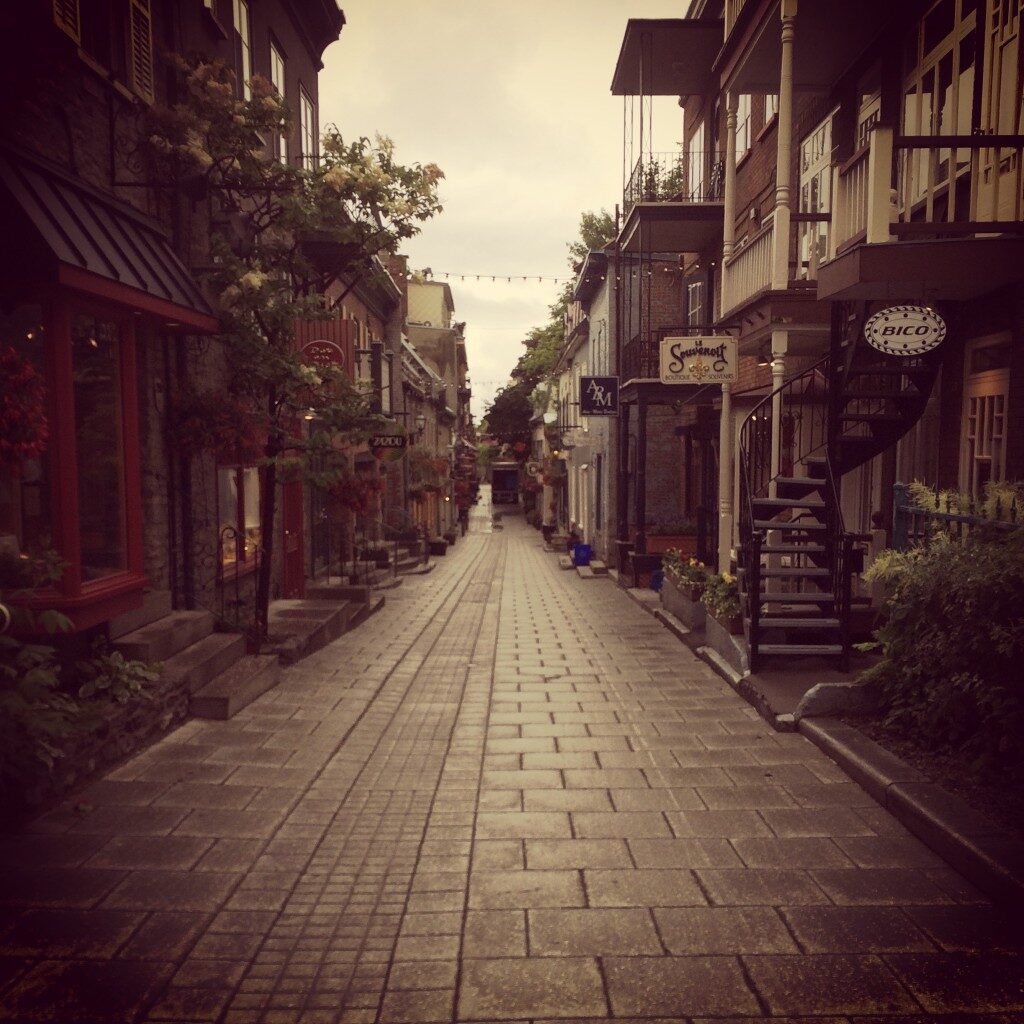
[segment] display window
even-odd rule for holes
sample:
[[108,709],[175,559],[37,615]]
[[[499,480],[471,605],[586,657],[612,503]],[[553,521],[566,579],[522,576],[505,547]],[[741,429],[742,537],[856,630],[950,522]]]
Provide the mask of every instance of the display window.
[[222,570],[246,571],[255,568],[261,544],[260,509],[261,478],[258,467],[222,467],[218,467],[218,514],[220,545],[220,564]]

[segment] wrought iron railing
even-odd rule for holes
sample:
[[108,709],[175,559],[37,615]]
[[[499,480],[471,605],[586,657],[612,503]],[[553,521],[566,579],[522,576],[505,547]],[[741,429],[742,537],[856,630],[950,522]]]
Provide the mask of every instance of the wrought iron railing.
[[626,215],[638,203],[666,202],[687,203],[704,203],[721,201],[724,193],[724,168],[716,154],[699,151],[685,152],[681,151],[650,153],[643,156],[635,164],[624,192],[623,208]]
[[[255,596],[255,589],[264,555],[262,546],[247,538],[244,532],[233,526],[224,526],[218,535],[216,558],[217,569],[216,575],[218,610],[215,614],[222,625],[245,634],[250,641],[258,642],[263,638]],[[228,560],[226,552],[232,551],[232,558]]]
[[928,545],[938,536],[943,534],[958,542],[966,540],[979,531],[1008,532],[1020,526],[1020,509],[1015,495],[1004,499],[998,495],[988,503],[977,502],[972,498],[935,489],[928,506],[920,505],[914,498],[908,485],[898,482],[893,487],[893,522],[892,545],[898,552]]
[[660,351],[663,338],[676,335],[686,336],[700,333],[700,328],[692,328],[687,325],[666,325],[650,331],[637,332],[623,345],[622,358],[622,380],[657,380],[660,376]]

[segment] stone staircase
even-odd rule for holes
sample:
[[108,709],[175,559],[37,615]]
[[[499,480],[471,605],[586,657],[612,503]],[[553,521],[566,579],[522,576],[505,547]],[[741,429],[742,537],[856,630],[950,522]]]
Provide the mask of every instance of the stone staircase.
[[[144,605],[155,618],[139,625],[140,616],[137,610],[129,622],[115,620],[111,628],[112,646],[127,658],[162,664],[161,678],[164,685],[180,688],[189,695],[190,713],[197,717],[225,719],[277,684],[281,665],[276,655],[247,655],[245,638],[238,633],[215,632],[215,617],[210,611],[171,611],[159,614],[167,609],[163,601],[154,600]],[[125,624],[137,626],[123,633]]]

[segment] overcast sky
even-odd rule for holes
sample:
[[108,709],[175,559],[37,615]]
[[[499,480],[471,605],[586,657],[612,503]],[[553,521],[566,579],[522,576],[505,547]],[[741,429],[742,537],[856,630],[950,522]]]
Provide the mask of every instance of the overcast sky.
[[[437,281],[443,271],[489,278],[485,281],[450,279],[458,320],[465,320],[474,413],[478,419],[522,351],[521,340],[530,327],[543,323],[558,289],[554,283],[504,281],[508,275],[569,277],[566,244],[576,236],[581,211],[613,208],[621,193],[622,99],[610,96],[610,83],[628,17],[681,17],[687,0],[359,0],[342,0],[347,23],[339,40],[327,50],[320,85],[321,123],[336,123],[344,136],[384,134],[395,140],[398,160],[438,163],[447,175],[441,191],[445,210],[406,245],[412,268],[432,267]],[[669,105],[655,126],[666,142],[679,141],[678,107]]]

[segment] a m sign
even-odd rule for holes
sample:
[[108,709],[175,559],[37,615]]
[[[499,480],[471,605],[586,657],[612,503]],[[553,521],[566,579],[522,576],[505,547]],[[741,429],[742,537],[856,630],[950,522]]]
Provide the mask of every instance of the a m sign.
[[590,416],[613,416],[618,414],[618,404],[619,378],[615,376],[580,376],[580,414]]

